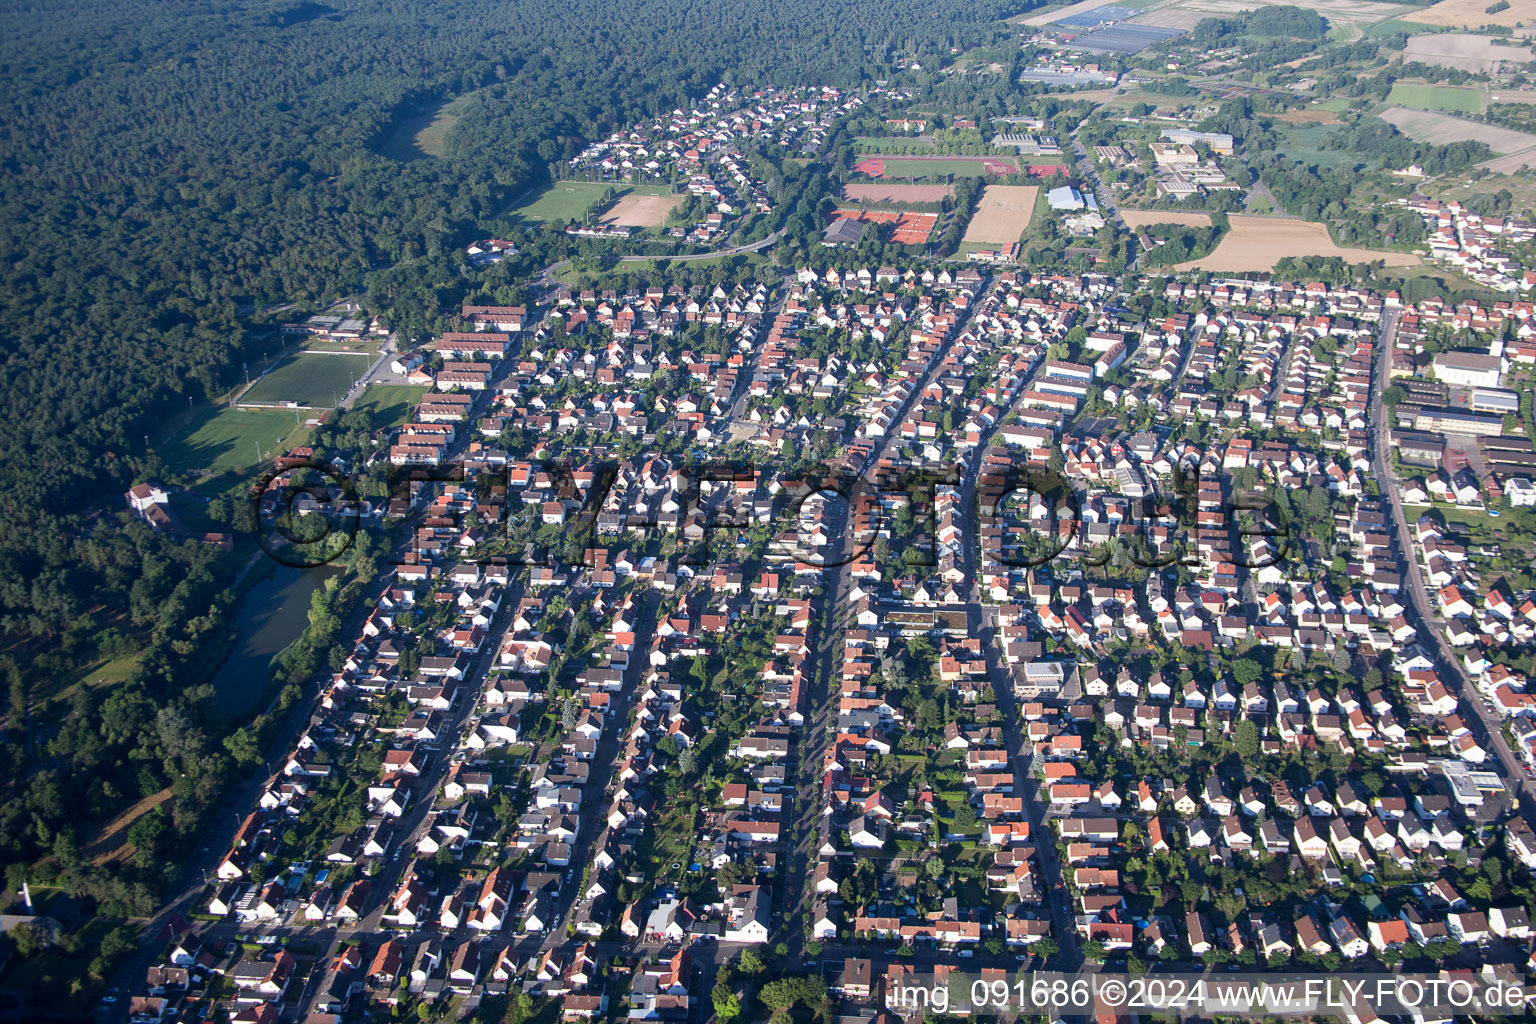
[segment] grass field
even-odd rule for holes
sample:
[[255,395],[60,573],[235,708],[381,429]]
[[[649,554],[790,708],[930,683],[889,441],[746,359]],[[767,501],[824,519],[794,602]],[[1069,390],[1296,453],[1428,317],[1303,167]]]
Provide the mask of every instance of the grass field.
[[292,402],[304,407],[331,408],[368,369],[371,360],[365,355],[342,354],[300,353],[286,358],[274,369],[259,380],[240,397],[240,403],[261,405]]
[[1402,106],[1462,113],[1480,113],[1485,109],[1482,89],[1396,82],[1393,86],[1388,97],[1388,102]]
[[472,92],[444,102],[432,109],[401,118],[394,123],[387,138],[376,147],[381,155],[403,162],[425,158],[446,156],[448,135],[470,105]]
[[422,395],[428,390],[425,386],[380,384],[372,384],[365,389],[352,408],[366,410],[377,426],[397,426],[406,422]]
[[1326,137],[1338,129],[1339,125],[1314,123],[1304,124],[1290,124],[1282,123],[1274,126],[1284,141],[1279,148],[1285,156],[1332,169],[1359,160],[1359,155],[1346,150],[1323,149],[1322,145]]
[[891,178],[914,177],[930,177],[946,175],[967,176],[985,176],[988,164],[1004,163],[1017,169],[1018,161],[1012,158],[1000,161],[990,157],[920,158],[889,157],[884,159],[884,177]]
[[1397,18],[1392,18],[1367,27],[1364,31],[1365,38],[1384,38],[1399,34],[1406,34],[1410,35],[1435,31],[1433,27]]
[[557,181],[536,196],[525,196],[522,202],[503,215],[516,221],[543,223],[554,221],[578,219],[611,188],[620,196],[668,196],[672,191],[666,186],[628,185],[606,182]]
[[266,466],[280,448],[292,447],[306,430],[298,421],[301,415],[292,410],[248,409],[229,407],[208,407],[198,411],[185,428],[155,447],[172,474],[204,477],[197,486],[203,493],[217,493],[227,489],[259,465]]
[[1290,111],[1273,115],[1275,120],[1294,125],[1312,124],[1337,125],[1343,123],[1334,111],[1314,108],[1304,110]]

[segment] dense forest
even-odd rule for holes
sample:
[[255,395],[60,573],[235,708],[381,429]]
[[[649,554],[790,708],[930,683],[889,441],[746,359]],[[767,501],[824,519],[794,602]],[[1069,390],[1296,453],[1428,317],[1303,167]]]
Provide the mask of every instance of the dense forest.
[[1304,40],[1320,40],[1327,34],[1328,22],[1316,12],[1293,6],[1271,6],[1258,9],[1227,18],[1206,18],[1198,22],[1190,34],[1188,42],[1201,46],[1213,48],[1236,45],[1246,37],[1280,37]]
[[[130,475],[141,437],[183,393],[204,398],[228,383],[244,342],[237,310],[245,303],[316,300],[357,288],[366,269],[450,247],[552,161],[620,124],[685,102],[719,80],[852,86],[890,72],[897,52],[929,55],[989,36],[993,19],[1027,3],[933,4],[855,0],[770,6],[761,0],[720,3],[474,0],[454,5],[356,3],[213,5],[84,0],[48,13],[14,7],[0,17],[10,87],[0,101],[1,220],[0,333],[5,349],[6,468],[0,491],[7,527],[33,524]],[[399,164],[372,151],[396,117],[474,91],[473,103],[451,139],[450,159]]]
[[[0,488],[0,672],[8,689],[0,751],[8,779],[0,804],[0,869],[8,879],[56,877],[113,913],[143,913],[165,877],[174,835],[194,828],[232,773],[259,763],[256,735],[217,713],[203,682],[226,643],[238,563],[215,548],[157,535],[120,512],[125,486],[159,467],[147,444],[172,412],[224,393],[282,313],[260,311],[280,302],[309,306],[372,287],[374,308],[396,294],[422,326],[443,314],[439,278],[462,281],[462,247],[555,163],[622,124],[687,103],[717,83],[859,86],[879,78],[902,79],[901,59],[936,67],[952,47],[999,43],[1008,35],[996,20],[1032,6],[1027,0],[928,3],[917,0],[731,0],[705,5],[672,0],[467,0],[453,5],[365,0],[153,3],[148,0],[67,0],[54,6],[10,5],[0,15],[0,47],[8,84],[0,99],[0,351],[4,360]],[[80,851],[96,825],[135,801],[170,786],[175,800],[138,833],[134,860],[97,866]],[[381,153],[397,125],[454,99],[459,117],[441,158],[398,161]],[[825,177],[786,167],[780,183],[791,214],[817,211],[830,186]],[[136,654],[130,677],[101,689],[80,682],[86,665]],[[239,510],[216,498],[208,517],[216,525],[237,523]],[[490,284],[505,299],[516,293],[508,271]]]

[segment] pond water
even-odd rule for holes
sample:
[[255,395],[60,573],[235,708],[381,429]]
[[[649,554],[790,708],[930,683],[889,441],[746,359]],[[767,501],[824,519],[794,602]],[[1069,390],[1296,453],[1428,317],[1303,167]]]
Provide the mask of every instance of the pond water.
[[236,715],[247,715],[253,712],[267,691],[271,659],[299,636],[307,625],[311,594],[339,570],[329,567],[302,569],[278,565],[247,592],[236,610],[235,621],[239,634],[229,655],[212,679],[216,691],[219,710]]

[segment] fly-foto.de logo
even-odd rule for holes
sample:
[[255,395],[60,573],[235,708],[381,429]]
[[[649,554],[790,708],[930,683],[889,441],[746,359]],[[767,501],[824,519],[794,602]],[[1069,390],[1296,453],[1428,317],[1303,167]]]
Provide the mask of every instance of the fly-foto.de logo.
[[765,532],[773,558],[821,570],[853,564],[870,556],[878,544],[900,544],[899,561],[914,568],[949,563],[972,571],[990,561],[1006,572],[1074,558],[1084,567],[1159,569],[1196,563],[1213,555],[1235,568],[1260,569],[1282,562],[1292,543],[1290,525],[1279,506],[1262,495],[1234,491],[1220,479],[1203,478],[1193,459],[1138,496],[1086,491],[1056,470],[1032,464],[987,466],[969,477],[961,466],[885,465],[863,475],[837,465],[785,468],[754,460],[688,460],[658,475],[654,458],[623,461],[556,459],[519,463],[469,474],[462,465],[391,467],[386,497],[364,499],[352,477],[317,459],[296,460],[264,475],[250,493],[259,542],[272,558],[291,566],[312,567],[335,561],[351,547],[359,530],[414,516],[433,529],[458,534],[459,561],[556,568],[589,567],[592,550],[615,543],[670,540],[679,564],[703,567]]

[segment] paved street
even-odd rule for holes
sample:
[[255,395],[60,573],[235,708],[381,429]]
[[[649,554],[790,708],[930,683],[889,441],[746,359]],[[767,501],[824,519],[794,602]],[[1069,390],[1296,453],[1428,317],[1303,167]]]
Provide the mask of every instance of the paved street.
[[1399,317],[1394,310],[1383,313],[1375,370],[1375,400],[1370,408],[1374,474],[1389,500],[1401,572],[1408,585],[1410,606],[1420,642],[1437,654],[1443,680],[1457,693],[1462,711],[1481,746],[1495,757],[1492,766],[1513,792],[1521,812],[1529,820],[1536,812],[1536,789],[1504,737],[1500,719],[1487,709],[1460,659],[1445,637],[1445,623],[1435,612],[1425,586],[1410,527],[1403,506],[1400,484],[1392,474],[1389,455],[1390,430],[1382,397],[1390,383],[1391,354]]

